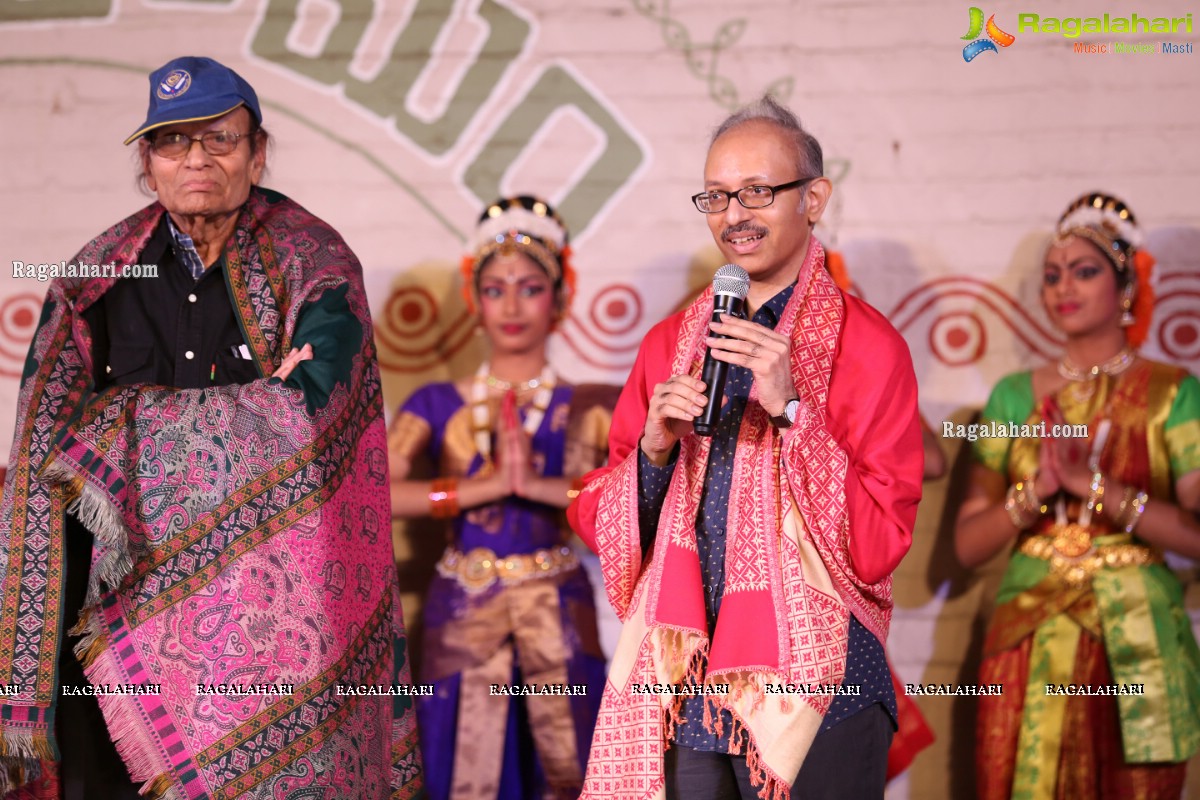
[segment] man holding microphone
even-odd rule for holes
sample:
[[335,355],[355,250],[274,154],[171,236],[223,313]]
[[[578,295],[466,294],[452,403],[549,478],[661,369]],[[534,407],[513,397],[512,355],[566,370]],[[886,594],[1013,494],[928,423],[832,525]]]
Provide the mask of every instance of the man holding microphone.
[[[819,145],[790,111],[768,97],[728,118],[715,132],[706,160],[704,191],[693,197],[725,259],[747,272],[746,320],[727,315],[712,324],[713,292],[705,292],[688,308],[656,325],[645,340],[612,422],[609,466],[592,473],[570,515],[573,526],[600,556],[608,597],[624,623],[592,745],[584,797],[779,798],[882,798],[888,748],[895,726],[895,699],[883,650],[891,614],[891,574],[909,547],[921,488],[922,454],[915,377],[906,344],[880,313],[837,288],[824,268],[824,250],[812,233],[832,194]],[[705,357],[728,365],[723,391],[698,379]],[[723,404],[712,429],[692,423],[712,403]]]

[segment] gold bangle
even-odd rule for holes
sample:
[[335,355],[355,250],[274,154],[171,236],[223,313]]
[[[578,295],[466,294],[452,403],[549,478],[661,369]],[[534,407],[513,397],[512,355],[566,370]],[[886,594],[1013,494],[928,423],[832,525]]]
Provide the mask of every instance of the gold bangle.
[[1126,489],[1120,502],[1115,511],[1111,510],[1111,504],[1109,517],[1113,524],[1114,528],[1123,528],[1126,523],[1131,510],[1130,505],[1135,498],[1138,490],[1130,485]]
[[1046,508],[1040,504],[1034,490],[1034,485],[1031,479],[1014,483],[1007,492],[1004,507],[1014,526],[1019,530],[1025,530],[1031,527],[1041,515],[1045,512]]
[[1139,491],[1133,501],[1131,501],[1131,507],[1125,523],[1125,533],[1132,533],[1139,523],[1144,513],[1150,496],[1144,491]]
[[1025,510],[1036,519],[1047,512],[1047,507],[1041,503],[1036,493],[1036,485],[1034,476],[1030,476],[1024,482],[1024,494]]
[[458,500],[458,483],[456,478],[434,479],[429,495],[430,509],[431,516],[438,519],[445,519],[452,518],[458,515],[460,510]]
[[568,500],[573,501],[582,491],[585,485],[583,478],[574,478],[571,483],[567,493]]
[[1093,512],[1099,514],[1103,512],[1103,506],[1105,490],[1104,477],[1101,472],[1095,471],[1089,484],[1089,493],[1086,503],[1086,508],[1089,513]]

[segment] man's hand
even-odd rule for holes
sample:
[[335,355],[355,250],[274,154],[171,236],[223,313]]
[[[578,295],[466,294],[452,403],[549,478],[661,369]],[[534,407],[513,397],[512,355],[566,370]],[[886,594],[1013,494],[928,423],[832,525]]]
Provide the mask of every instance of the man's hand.
[[721,322],[711,324],[711,331],[730,338],[706,337],[706,343],[717,360],[742,366],[751,370],[761,406],[773,417],[783,414],[786,404],[798,396],[792,379],[790,361],[790,340],[759,324],[723,314]]
[[676,443],[684,436],[691,432],[693,419],[700,414],[708,399],[702,393],[706,387],[702,381],[687,375],[676,375],[657,385],[650,400],[647,419],[640,445],[643,453],[655,464],[661,466],[667,462]]
[[313,350],[311,344],[306,343],[301,349],[292,348],[282,362],[279,368],[273,373],[271,377],[286,380],[291,373],[300,362],[313,359]]

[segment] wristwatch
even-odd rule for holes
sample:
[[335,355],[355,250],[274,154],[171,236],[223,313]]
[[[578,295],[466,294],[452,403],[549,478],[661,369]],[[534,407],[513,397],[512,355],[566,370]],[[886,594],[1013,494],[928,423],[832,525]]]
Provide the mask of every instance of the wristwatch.
[[797,398],[793,398],[786,403],[782,414],[770,417],[771,423],[778,428],[790,428],[795,422],[800,410],[801,401]]

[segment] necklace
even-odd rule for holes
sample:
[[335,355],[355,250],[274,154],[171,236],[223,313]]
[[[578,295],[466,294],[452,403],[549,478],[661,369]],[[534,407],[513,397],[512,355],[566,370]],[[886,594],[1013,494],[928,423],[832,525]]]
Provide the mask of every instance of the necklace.
[[484,379],[488,388],[495,389],[503,392],[514,390],[518,393],[534,389],[541,385],[545,374],[528,380],[516,383],[507,381],[497,378],[489,373]]
[[490,363],[484,362],[479,368],[474,378],[472,390],[472,410],[473,436],[477,450],[487,466],[491,464],[491,451],[493,428],[489,398],[489,388],[499,389],[509,393],[536,388],[531,407],[527,412],[522,427],[531,439],[540,427],[550,404],[557,377],[552,367],[547,363],[539,377],[517,384],[493,378],[490,373]]
[[1118,375],[1130,367],[1136,358],[1132,349],[1125,347],[1119,353],[1107,360],[1088,369],[1084,369],[1075,365],[1065,357],[1058,362],[1058,372],[1065,379],[1076,382],[1095,380],[1102,373],[1112,376]]
[[1120,375],[1134,363],[1136,356],[1130,348],[1124,347],[1121,351],[1107,360],[1088,369],[1084,369],[1073,364],[1064,356],[1057,364],[1058,374],[1073,384],[1070,388],[1071,395],[1080,403],[1087,403],[1095,393],[1096,381],[1101,374],[1112,376]]

